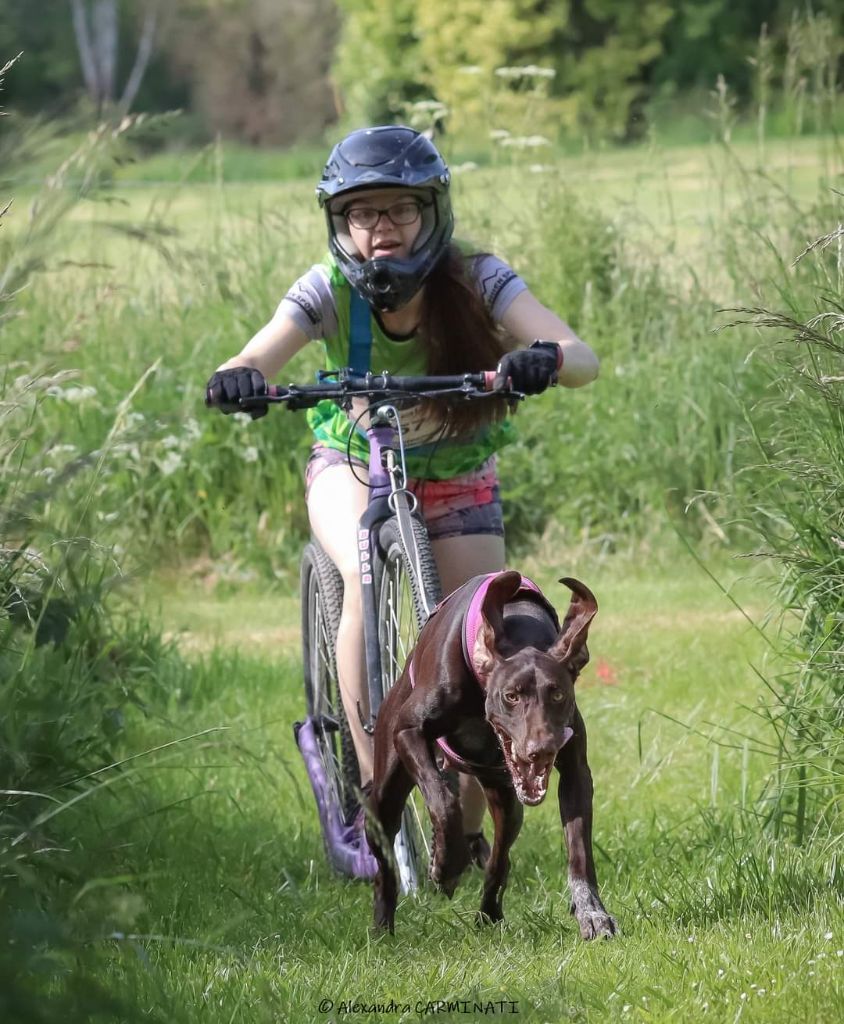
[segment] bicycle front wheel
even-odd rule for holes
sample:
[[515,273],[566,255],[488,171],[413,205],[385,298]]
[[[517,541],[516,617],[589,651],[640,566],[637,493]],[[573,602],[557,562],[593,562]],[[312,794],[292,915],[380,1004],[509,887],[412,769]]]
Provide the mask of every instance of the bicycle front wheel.
[[304,677],[307,714],[313,721],[314,733],[324,773],[336,806],[346,820],[350,820],[358,807],[359,769],[350,731],[340,694],[337,672],[335,645],[342,607],[343,583],[339,572],[320,546],[313,541],[305,547],[301,562],[302,631]]
[[[439,578],[424,525],[413,517],[406,518],[404,536],[396,517],[386,521],[380,531],[380,543],[383,554],[378,591],[378,624],[381,659],[381,689],[384,697],[402,672],[422,626],[441,595]],[[417,889],[426,876],[431,856],[431,829],[429,817],[418,788],[414,787],[408,799],[394,847],[401,888],[406,893]]]

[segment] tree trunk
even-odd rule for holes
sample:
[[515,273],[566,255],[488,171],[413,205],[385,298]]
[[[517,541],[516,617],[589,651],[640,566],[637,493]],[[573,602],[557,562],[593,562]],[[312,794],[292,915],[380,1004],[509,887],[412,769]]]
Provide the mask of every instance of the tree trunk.
[[100,89],[98,71],[91,42],[87,19],[87,12],[84,5],[83,0],[70,0],[75,35],[86,88],[94,103],[99,106]]
[[[70,0],[75,34],[85,86],[99,116],[114,106],[117,94],[117,61],[119,30],[119,0]],[[118,116],[124,116],[134,101],[153,52],[158,18],[162,0],[146,0],[143,25],[134,64],[124,87],[117,110]]]
[[125,116],[131,108],[140,86],[148,64],[153,51],[157,21],[160,5],[160,0],[156,0],[147,9],[144,19],[142,33],[133,67],[124,89],[119,108],[120,117]]
[[95,57],[98,73],[100,91],[99,96],[99,109],[112,105],[115,99],[115,85],[118,37],[118,17],[117,0],[95,0],[92,11],[92,21]]

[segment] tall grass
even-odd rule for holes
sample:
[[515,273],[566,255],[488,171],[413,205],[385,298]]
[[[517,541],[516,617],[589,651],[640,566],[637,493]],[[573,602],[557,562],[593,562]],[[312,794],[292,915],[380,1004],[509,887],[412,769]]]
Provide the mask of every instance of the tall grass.
[[[100,449],[72,450],[42,430],[46,411],[59,394],[71,401],[89,396],[83,387],[71,388],[69,371],[47,370],[42,359],[16,360],[6,344],[28,313],[25,296],[34,276],[47,268],[59,234],[82,199],[92,196],[116,136],[104,130],[93,134],[33,204],[26,226],[5,234],[0,245],[0,334],[4,353],[11,356],[0,379],[0,786],[0,1015],[4,1021],[54,1022],[137,1016],[133,1004],[98,977],[103,951],[100,939],[112,915],[102,899],[91,913],[81,914],[75,904],[80,890],[112,885],[101,878],[96,856],[79,839],[74,816],[79,805],[105,788],[97,773],[114,761],[127,718],[163,707],[157,685],[163,666],[172,654],[141,617],[119,610],[113,592],[125,582],[109,539],[102,536],[94,499],[114,430],[101,431]],[[79,172],[73,190],[59,187],[71,167]],[[37,328],[37,316],[27,321],[29,332]]]
[[[802,843],[817,832],[844,834],[844,537],[844,345],[840,344],[844,321],[844,232],[839,224],[799,252],[778,283],[780,308],[744,310],[745,315],[764,338],[759,352],[769,379],[769,392],[746,411],[760,463],[748,472],[755,485],[744,512],[765,552],[779,566],[786,664],[769,682],[774,698],[768,713],[779,742],[778,767],[767,794],[770,818]],[[817,214],[833,213],[827,203]]]

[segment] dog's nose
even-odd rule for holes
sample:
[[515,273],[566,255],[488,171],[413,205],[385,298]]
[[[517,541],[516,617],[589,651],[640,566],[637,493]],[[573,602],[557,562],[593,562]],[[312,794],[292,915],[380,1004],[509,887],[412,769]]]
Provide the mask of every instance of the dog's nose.
[[552,756],[557,753],[557,747],[550,735],[529,741],[526,750],[527,758],[530,763],[534,763]]

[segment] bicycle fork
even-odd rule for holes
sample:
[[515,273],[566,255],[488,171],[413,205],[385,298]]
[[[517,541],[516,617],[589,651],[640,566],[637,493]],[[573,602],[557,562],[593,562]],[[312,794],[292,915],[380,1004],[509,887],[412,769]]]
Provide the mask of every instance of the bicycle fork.
[[359,703],[358,712],[361,724],[367,734],[372,735],[383,692],[382,663],[380,647],[377,596],[374,567],[381,554],[376,548],[377,527],[392,515],[396,515],[403,545],[415,565],[419,559],[413,532],[407,528],[412,510],[407,501],[405,455],[397,411],[393,406],[383,405],[372,414],[367,432],[370,447],[369,464],[370,497],[368,506],[358,523],[357,541],[362,595],[366,669],[370,707],[369,721],[365,719]]

